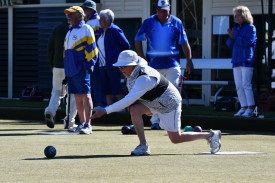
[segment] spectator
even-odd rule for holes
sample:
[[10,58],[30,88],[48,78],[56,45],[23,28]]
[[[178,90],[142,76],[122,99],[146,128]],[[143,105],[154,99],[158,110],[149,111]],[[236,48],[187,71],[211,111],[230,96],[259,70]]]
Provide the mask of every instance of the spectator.
[[82,134],[88,134],[92,133],[92,128],[90,119],[91,113],[92,108],[93,110],[93,104],[90,92],[90,75],[98,57],[98,50],[96,46],[96,42],[93,29],[89,25],[85,24],[84,20],[85,14],[82,8],[78,6],[73,6],[68,9],[65,9],[64,12],[67,16],[68,21],[71,26],[65,38],[64,61],[65,73],[68,79],[68,86],[69,92],[74,94],[79,117],[80,122],[78,126],[71,131],[78,132]]
[[[99,35],[99,30],[100,26],[99,21],[99,16],[96,9],[96,4],[94,1],[90,0],[86,0],[82,5],[82,7],[84,11],[86,16],[85,17],[86,24],[90,25],[93,28],[96,40],[98,39]],[[97,61],[92,74],[91,81],[92,89],[94,97],[94,103],[97,103],[97,107],[94,108],[102,108],[106,106],[106,99],[101,89],[102,88],[101,83],[101,81],[99,69],[99,62]]]
[[122,30],[118,26],[113,23],[114,19],[114,14],[112,10],[106,9],[99,12],[100,19],[101,33],[97,41],[99,52],[99,60],[100,74],[102,85],[102,90],[106,96],[107,105],[111,105],[113,102],[113,95],[117,97],[117,101],[123,98],[123,92],[122,87],[120,82],[121,80],[121,75],[119,69],[113,66],[117,59],[120,52],[126,50],[130,48],[130,45]]
[[255,103],[254,98],[251,81],[252,81],[254,65],[254,52],[255,50],[257,37],[256,36],[256,29],[253,23],[253,18],[250,11],[247,7],[243,6],[236,6],[233,10],[235,24],[233,28],[228,28],[228,33],[229,37],[226,43],[229,48],[232,48],[232,55],[233,73],[238,97],[240,102],[241,108],[233,117],[252,117]]
[[212,154],[218,152],[221,146],[220,142],[221,132],[210,130],[210,132],[181,132],[181,105],[182,99],[179,92],[174,85],[170,82],[156,70],[148,66],[146,61],[138,56],[134,51],[127,50],[120,53],[117,62],[112,65],[119,67],[120,70],[127,79],[127,86],[129,93],[121,100],[103,109],[98,109],[91,118],[92,119],[99,118],[105,114],[109,114],[129,106],[132,122],[137,133],[140,143],[131,153],[131,155],[150,155],[150,149],[144,134],[144,125],[142,116],[145,114],[147,115],[158,114],[160,119],[160,127],[167,130],[168,136],[172,143],[179,143],[202,139],[206,139],[210,144]]
[[[69,28],[69,24],[65,21],[55,27],[50,36],[48,43],[48,57],[52,70],[53,77],[52,78],[52,83],[53,87],[52,89],[51,96],[48,107],[45,110],[44,114],[46,123],[49,128],[54,128],[56,112],[60,104],[60,100],[65,97],[66,93],[65,87],[62,83],[65,78],[64,65],[63,58],[64,40]],[[75,125],[75,118],[77,114],[76,106],[74,97],[75,96],[71,95],[70,100],[70,110],[68,116],[68,96],[67,98],[66,113],[66,117],[63,119],[64,123],[65,128],[67,120],[68,120],[69,124],[68,128],[73,128]],[[68,118],[69,115],[69,120]]]
[[[173,84],[178,88],[181,73],[180,62],[179,45],[181,45],[186,57],[187,62],[186,65],[186,70],[189,74],[193,71],[193,66],[191,52],[186,33],[184,30],[184,27],[180,19],[170,14],[170,5],[169,0],[158,0],[157,9],[157,14],[155,14],[146,19],[143,23],[135,37],[135,44],[138,55],[148,61],[150,66],[156,69]],[[156,115],[151,118],[152,125],[152,129],[158,128],[159,119]],[[142,41],[145,41],[147,38],[147,45],[146,58],[143,52]]]

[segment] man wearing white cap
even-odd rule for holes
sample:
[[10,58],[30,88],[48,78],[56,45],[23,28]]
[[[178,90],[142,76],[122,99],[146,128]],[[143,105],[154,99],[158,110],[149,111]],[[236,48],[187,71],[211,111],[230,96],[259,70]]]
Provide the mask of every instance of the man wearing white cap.
[[[147,60],[150,66],[157,70],[164,76],[173,84],[177,87],[179,83],[181,73],[180,64],[180,56],[179,47],[181,46],[185,54],[187,62],[186,65],[186,70],[189,75],[193,71],[193,66],[191,52],[186,33],[183,25],[180,19],[170,14],[170,5],[169,0],[158,0],[157,9],[157,14],[155,14],[146,19],[143,23],[135,37],[135,44],[138,55],[143,58]],[[147,46],[146,57],[143,52],[142,41],[147,40]],[[155,126],[154,123],[158,123],[159,119],[155,115],[151,118],[152,124],[153,122],[152,129]]]
[[83,134],[88,134],[92,133],[92,129],[90,117],[91,115],[91,111],[93,108],[93,104],[91,96],[90,83],[90,75],[98,57],[98,50],[96,44],[94,33],[93,29],[89,25],[85,24],[84,20],[85,14],[82,8],[78,6],[73,6],[68,9],[65,9],[64,12],[67,16],[68,21],[71,26],[65,38],[64,49],[64,62],[65,74],[68,79],[68,94],[74,94],[78,113],[80,122],[77,128],[69,129],[69,131],[82,133]]
[[133,123],[139,139],[140,143],[131,153],[131,155],[150,155],[150,149],[145,137],[143,120],[142,116],[145,114],[147,115],[158,114],[160,121],[160,128],[167,130],[168,136],[173,144],[202,139],[206,139],[210,143],[211,153],[215,153],[219,150],[221,145],[220,142],[221,132],[219,131],[210,130],[210,132],[189,132],[181,133],[181,102],[182,100],[179,92],[174,85],[170,82],[156,70],[150,67],[145,60],[140,57],[133,51],[127,50],[121,52],[116,63],[112,65],[119,67],[120,70],[127,79],[127,86],[129,93],[124,98],[113,104],[102,109],[95,109],[95,114],[90,118],[92,119],[99,118],[105,114],[109,114],[129,106],[132,122]]

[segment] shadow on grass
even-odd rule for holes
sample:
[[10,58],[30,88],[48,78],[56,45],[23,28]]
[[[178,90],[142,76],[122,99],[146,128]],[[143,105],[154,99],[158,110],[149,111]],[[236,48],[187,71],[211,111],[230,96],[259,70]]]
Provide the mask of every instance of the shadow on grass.
[[[49,159],[45,157],[41,158],[31,158],[21,159],[24,160],[45,160],[62,159],[84,159],[101,158],[127,158],[131,157],[133,158],[135,157],[140,158],[145,156],[140,156],[124,155],[91,155],[81,156],[77,155],[73,155],[71,156],[58,156],[52,159]],[[197,155],[195,154],[152,154],[148,156],[175,156],[192,155]]]
[[21,133],[23,134],[16,133],[18,134],[14,133],[12,134],[0,134],[0,138],[2,136],[27,136],[32,135],[36,135],[38,134],[30,133],[23,133],[25,134]]
[[36,122],[38,121],[34,122],[36,121],[19,121],[15,122],[0,122],[0,125],[14,125],[12,126],[19,125],[41,125],[45,124],[46,126],[46,123]]
[[[0,129],[0,132],[3,131],[28,131],[39,130],[41,129]],[[0,134],[0,135],[1,135],[2,134]]]

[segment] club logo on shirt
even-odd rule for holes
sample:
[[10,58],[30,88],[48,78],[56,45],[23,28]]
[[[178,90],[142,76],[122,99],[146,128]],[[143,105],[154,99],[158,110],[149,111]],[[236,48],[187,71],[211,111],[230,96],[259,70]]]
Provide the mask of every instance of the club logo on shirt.
[[73,40],[77,40],[77,36],[75,34],[72,38]]
[[156,30],[153,28],[152,31],[153,32]]

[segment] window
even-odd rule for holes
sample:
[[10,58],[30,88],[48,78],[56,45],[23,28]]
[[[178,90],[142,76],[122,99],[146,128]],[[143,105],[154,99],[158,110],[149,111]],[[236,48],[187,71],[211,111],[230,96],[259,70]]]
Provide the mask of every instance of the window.
[[[195,58],[202,58],[202,0],[185,0],[181,1],[177,1],[177,11],[176,16],[182,20],[186,33],[188,37],[188,41],[190,45],[192,52],[192,57]],[[181,57],[185,57],[183,53],[181,53]]]
[[[142,22],[141,18],[115,18],[114,23],[120,27],[123,31],[131,46],[131,49],[135,51],[135,36],[140,27]],[[134,30],[136,31],[133,31]]]
[[[177,1],[176,7],[176,15],[183,23],[188,39],[189,45],[190,45],[192,54],[192,58],[202,58],[202,0],[184,0],[180,1]],[[186,85],[185,84],[184,89],[187,93],[188,97],[191,99],[200,99],[202,96],[202,85]],[[202,78],[202,71],[200,70],[194,70],[191,77],[188,79],[193,80],[201,80]],[[185,58],[185,56],[182,50],[180,48],[181,58]]]

